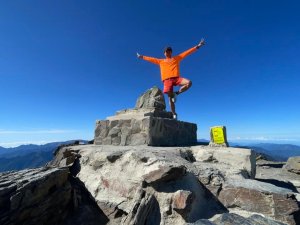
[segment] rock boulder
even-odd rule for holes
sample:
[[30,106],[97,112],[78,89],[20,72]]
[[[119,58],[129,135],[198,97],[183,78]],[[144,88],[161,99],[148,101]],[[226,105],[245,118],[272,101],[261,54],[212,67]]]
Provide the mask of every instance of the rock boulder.
[[298,157],[290,157],[287,162],[284,168],[290,172],[292,172],[300,175],[300,156],[296,156]]
[[159,88],[155,87],[152,88],[148,90],[144,93],[137,99],[135,108],[138,109],[144,108],[149,109],[155,109],[162,110],[162,111],[166,109],[166,106],[164,96],[162,92]]
[[71,186],[68,180],[68,168],[41,168],[39,169],[30,169],[17,172],[0,173],[0,224],[6,225],[21,224],[25,225],[34,224],[57,224],[67,216],[67,211],[72,195],[71,190]]

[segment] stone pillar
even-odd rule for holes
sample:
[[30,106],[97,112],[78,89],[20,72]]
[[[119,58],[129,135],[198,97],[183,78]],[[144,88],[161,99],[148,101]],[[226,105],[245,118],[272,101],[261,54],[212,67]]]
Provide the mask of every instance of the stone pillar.
[[215,126],[210,128],[210,141],[209,146],[214,147],[228,147],[229,145],[227,141],[226,127],[224,126]]
[[139,145],[162,146],[185,146],[197,144],[197,124],[182,121],[174,120],[172,113],[165,110],[165,100],[162,91],[156,87],[153,87],[140,96],[137,101],[135,109],[127,109],[119,111],[113,116],[107,117],[106,120],[97,120],[96,124],[94,140],[95,145]]

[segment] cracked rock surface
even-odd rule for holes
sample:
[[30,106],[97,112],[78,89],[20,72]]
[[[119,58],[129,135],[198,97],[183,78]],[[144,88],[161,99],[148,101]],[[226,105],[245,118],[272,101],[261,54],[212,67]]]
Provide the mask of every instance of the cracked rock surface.
[[139,224],[143,225],[204,224],[218,225],[223,224],[288,224],[295,225],[299,220],[299,203],[296,198],[298,193],[296,187],[278,185],[260,177],[256,173],[263,174],[262,168],[258,166],[256,171],[255,155],[250,149],[227,148],[213,148],[206,146],[178,147],[126,146],[96,145],[79,145],[64,147],[57,151],[54,159],[44,168],[5,173],[0,174],[0,224],[10,225],[15,224],[101,225],[107,224],[111,225],[123,224],[128,225]]
[[80,181],[84,183],[86,188],[99,207],[109,220],[109,224],[175,224],[196,223],[200,220],[222,225],[221,219],[215,220],[216,215],[230,214],[222,220],[227,220],[237,215],[243,219],[255,220],[249,219],[251,215],[262,214],[271,221],[288,224],[296,224],[299,214],[299,206],[294,192],[290,189],[253,179],[256,172],[255,156],[251,150],[234,148],[213,148],[205,146],[177,147],[125,146],[101,146],[87,145],[85,146],[75,146],[69,151],[76,152],[80,155],[79,160],[80,170],[76,176]]

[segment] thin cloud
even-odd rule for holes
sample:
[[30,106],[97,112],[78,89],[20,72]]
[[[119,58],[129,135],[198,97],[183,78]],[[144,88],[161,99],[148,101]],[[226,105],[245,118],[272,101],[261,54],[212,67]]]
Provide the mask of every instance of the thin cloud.
[[57,134],[72,133],[79,132],[76,130],[72,130],[56,129],[51,129],[47,130],[0,130],[0,134],[32,134]]
[[259,137],[236,137],[230,139],[232,140],[270,140],[266,137],[261,136]]
[[300,139],[298,138],[289,138],[273,137],[258,136],[256,137],[241,137],[237,136],[239,137],[230,138],[231,141],[299,141]]
[[[15,142],[0,142],[0,146],[3,147],[7,148],[20,146],[21,145],[25,145],[32,144],[41,145],[46,144],[51,142],[53,141],[17,141]],[[55,142],[54,140],[53,142]]]

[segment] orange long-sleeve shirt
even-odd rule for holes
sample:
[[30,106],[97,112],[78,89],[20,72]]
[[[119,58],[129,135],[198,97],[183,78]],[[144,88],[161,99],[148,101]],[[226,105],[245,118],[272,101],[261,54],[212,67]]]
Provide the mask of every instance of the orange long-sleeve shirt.
[[160,66],[161,78],[162,81],[169,78],[176,77],[180,77],[180,69],[179,64],[180,66],[180,61],[184,58],[197,50],[197,47],[195,46],[185,51],[178,55],[171,58],[160,59],[146,56],[143,56],[143,59],[152,63],[156,64]]

